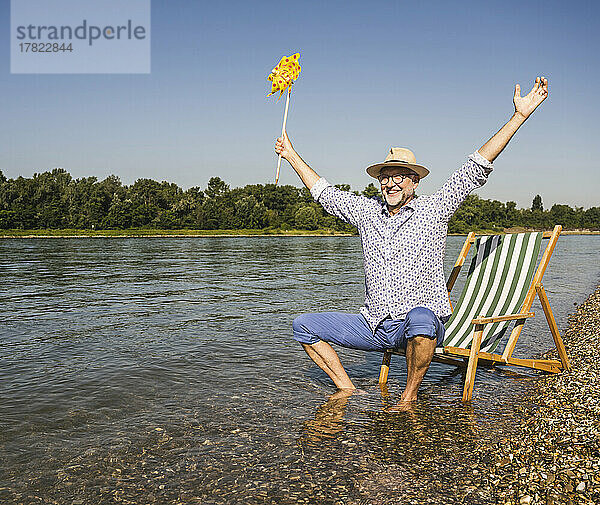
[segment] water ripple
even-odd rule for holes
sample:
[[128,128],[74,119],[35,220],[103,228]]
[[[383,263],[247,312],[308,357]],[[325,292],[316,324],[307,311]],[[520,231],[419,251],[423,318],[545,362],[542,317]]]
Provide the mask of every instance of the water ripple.
[[[403,478],[415,479],[414,466],[433,469],[425,484],[433,487],[440,471],[450,479],[461,472],[460,456],[468,463],[469,451],[479,438],[510,430],[510,407],[532,374],[483,369],[478,371],[474,409],[467,409],[457,401],[463,377],[453,369],[434,362],[424,381],[419,409],[411,416],[389,415],[383,410],[398,400],[405,378],[405,363],[395,357],[387,393],[376,386],[381,355],[349,350],[339,352],[350,375],[367,394],[359,397],[325,399],[334,390],[329,380],[291,339],[291,320],[299,313],[328,310],[355,311],[361,305],[364,291],[360,243],[356,237],[245,238],[57,239],[0,240],[0,302],[3,310],[0,325],[0,449],[0,500],[4,503],[24,501],[38,494],[61,503],[102,501],[109,497],[128,497],[132,502],[175,501],[176,495],[192,503],[251,503],[335,502],[334,489],[351,504],[376,495],[388,484],[403,490]],[[561,237],[544,281],[559,326],[564,328],[568,313],[592,291],[600,278],[600,237]],[[516,351],[524,355],[541,353],[553,344],[542,316],[535,318],[523,333]],[[463,239],[449,236],[445,270],[449,272]],[[453,294],[455,300],[462,286],[460,280]]]

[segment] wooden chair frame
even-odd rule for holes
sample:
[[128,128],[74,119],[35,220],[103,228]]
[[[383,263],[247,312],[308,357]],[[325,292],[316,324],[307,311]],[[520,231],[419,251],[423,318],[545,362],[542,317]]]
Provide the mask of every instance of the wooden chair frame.
[[[563,227],[557,224],[551,232],[544,232],[542,238],[549,239],[548,243],[519,312],[495,317],[486,317],[480,316],[472,320],[474,335],[470,349],[458,347],[445,346],[442,354],[435,354],[433,361],[466,367],[466,374],[462,398],[463,402],[471,401],[472,397],[475,375],[478,363],[487,366],[496,366],[511,365],[531,368],[553,373],[558,373],[563,369],[571,370],[571,366],[545,291],[542,283],[542,279]],[[512,355],[526,320],[535,316],[530,310],[536,295],[538,295],[559,355],[560,360],[515,358]],[[502,354],[489,353],[480,351],[482,336],[486,324],[515,319],[516,323],[512,330],[505,348]],[[475,243],[476,234],[472,231],[467,237],[449,278],[447,284],[448,296],[454,285],[472,244]],[[400,350],[385,350],[379,377],[379,384],[386,384],[392,354],[404,355]]]

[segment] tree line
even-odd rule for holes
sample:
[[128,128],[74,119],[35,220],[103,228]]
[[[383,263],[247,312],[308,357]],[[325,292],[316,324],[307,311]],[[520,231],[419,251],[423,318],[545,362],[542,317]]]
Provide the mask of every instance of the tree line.
[[[328,214],[312,198],[308,189],[289,185],[259,184],[232,189],[218,177],[211,178],[206,188],[193,187],[184,191],[175,184],[143,178],[128,186],[122,184],[119,178],[112,175],[99,182],[96,177],[74,179],[65,169],[57,168],[28,178],[7,179],[0,170],[0,229],[125,229],[134,228],[215,230],[220,229],[301,229],[308,230],[327,229],[345,232],[356,232],[353,227]],[[566,229],[600,230],[600,207],[583,208],[555,203],[549,210],[544,210],[541,197],[536,195],[529,209],[517,209],[516,203],[482,199],[470,194],[449,222],[449,233],[464,233],[474,230],[497,230],[515,227],[547,229],[559,223]],[[360,194],[369,197],[377,197],[380,191],[372,182]],[[350,190],[350,185],[336,185],[342,190]]]

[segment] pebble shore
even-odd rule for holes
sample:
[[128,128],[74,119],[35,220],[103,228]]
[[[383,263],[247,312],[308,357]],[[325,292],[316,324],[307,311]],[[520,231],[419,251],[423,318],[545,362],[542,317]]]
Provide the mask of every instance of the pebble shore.
[[[517,406],[515,416],[517,423],[515,435],[499,442],[493,450],[497,457],[489,472],[488,489],[493,490],[497,503],[512,504],[600,504],[600,287],[570,316],[568,328],[562,335],[573,370],[554,375],[542,375],[535,381],[533,390],[525,405]],[[547,356],[557,358],[555,353]]]

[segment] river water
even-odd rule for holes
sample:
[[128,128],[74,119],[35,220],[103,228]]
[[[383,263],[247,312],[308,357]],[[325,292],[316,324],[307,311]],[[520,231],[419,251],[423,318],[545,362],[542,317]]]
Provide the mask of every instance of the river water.
[[[359,309],[364,293],[360,243],[357,237],[174,238],[0,239],[0,503],[321,503],[325,504],[422,503],[423,496],[433,503],[494,503],[493,495],[477,495],[468,474],[473,471],[469,455],[483,443],[510,435],[512,407],[522,400],[535,372],[478,369],[472,406],[460,404],[463,375],[453,367],[433,363],[422,385],[419,402],[412,412],[391,414],[384,409],[397,403],[405,382],[405,360],[394,356],[387,391],[377,385],[381,354],[341,349],[340,356],[351,378],[366,394],[340,398],[327,376],[313,365],[291,336],[291,319],[304,312]],[[591,293],[600,280],[600,236],[562,236],[543,281],[560,328],[564,330],[568,314]],[[526,324],[515,354],[528,358],[553,346],[540,305],[535,304],[536,317]],[[448,237],[446,272],[450,271],[464,237]],[[461,276],[451,297],[456,301],[464,281]]]

